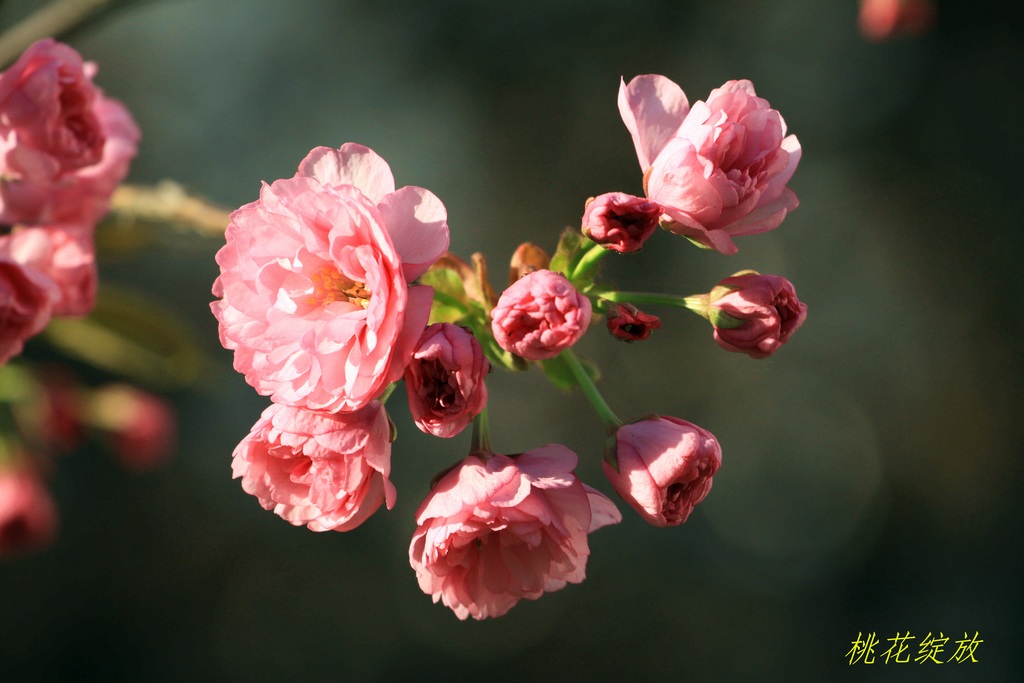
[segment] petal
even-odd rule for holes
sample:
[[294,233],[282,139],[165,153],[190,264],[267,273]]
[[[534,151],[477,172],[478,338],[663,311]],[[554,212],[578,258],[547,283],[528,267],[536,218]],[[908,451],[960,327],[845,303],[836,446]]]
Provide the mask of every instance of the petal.
[[590,533],[602,527],[612,524],[616,524],[622,521],[621,513],[610,499],[602,493],[588,485],[583,485],[587,493],[591,509],[591,521],[587,532]]
[[353,143],[345,143],[338,151],[327,147],[318,147],[312,150],[299,165],[297,175],[313,177],[325,185],[353,185],[376,203],[395,190],[394,179],[389,166],[385,160],[367,147]]
[[642,171],[649,168],[661,150],[678,129],[689,110],[687,98],[679,86],[664,76],[651,74],[634,77],[628,85],[621,79],[618,102],[621,118],[632,136]]
[[407,186],[389,194],[379,201],[378,207],[395,248],[401,259],[403,272],[408,283],[426,271],[449,247],[449,231],[446,221],[447,215],[445,207],[433,193],[420,187]]

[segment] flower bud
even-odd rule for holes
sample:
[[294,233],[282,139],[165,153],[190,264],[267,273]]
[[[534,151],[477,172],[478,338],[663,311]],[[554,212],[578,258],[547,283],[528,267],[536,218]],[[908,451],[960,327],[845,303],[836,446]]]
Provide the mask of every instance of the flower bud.
[[722,455],[719,443],[710,432],[678,418],[655,415],[620,427],[615,436],[613,450],[603,463],[605,474],[619,495],[648,522],[659,527],[679,525],[686,521],[694,506],[701,502],[711,489],[712,478],[720,466]]
[[0,468],[0,559],[6,557],[41,548],[51,543],[56,534],[58,523],[58,515],[53,499],[36,470],[25,462],[17,462]]
[[609,249],[624,253],[639,251],[646,240],[653,234],[662,213],[660,205],[648,199],[613,191],[588,200],[582,220],[582,232],[595,242]]
[[404,375],[411,414],[418,428],[426,433],[445,438],[454,436],[463,430],[475,416],[481,412],[486,404],[487,392],[484,379],[491,368],[477,339],[466,329],[450,323],[435,323],[424,331]]
[[616,303],[606,314],[606,322],[610,333],[617,338],[628,343],[647,339],[653,330],[661,328],[660,318],[654,315],[644,313],[631,304]]
[[782,276],[762,275],[753,271],[743,271],[721,281],[709,294],[708,318],[714,327],[714,338],[721,347],[729,351],[745,353],[754,358],[761,359],[771,355],[786,342],[795,330],[802,325],[806,317],[807,306],[798,300],[792,284]]
[[591,320],[592,309],[589,299],[576,290],[562,274],[547,270],[538,270],[524,276],[504,291],[492,312],[492,332],[500,348],[530,360],[544,360],[556,357],[561,351],[574,345],[584,334]]

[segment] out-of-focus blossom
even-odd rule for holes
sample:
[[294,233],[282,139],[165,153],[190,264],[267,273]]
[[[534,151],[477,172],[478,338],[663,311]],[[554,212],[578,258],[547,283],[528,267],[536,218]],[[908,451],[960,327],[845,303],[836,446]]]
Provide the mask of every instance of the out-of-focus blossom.
[[8,235],[0,236],[0,253],[8,254],[11,258],[44,274],[56,283],[60,294],[52,311],[53,316],[80,316],[89,313],[95,305],[97,286],[97,272],[92,229],[73,226],[48,226],[30,227],[18,226]]
[[56,284],[52,280],[30,267],[26,267],[0,252],[0,365],[21,352],[25,341],[44,329],[50,319],[53,307],[59,295]]
[[645,340],[650,337],[653,330],[659,329],[661,325],[660,318],[654,315],[645,313],[630,304],[617,303],[606,314],[606,322],[610,333],[618,339],[628,342]]
[[615,437],[614,462],[604,461],[603,466],[606,475],[619,495],[648,522],[660,527],[681,525],[685,521],[695,506],[705,498],[712,486],[712,478],[720,467],[722,455],[720,445],[711,433],[693,424],[677,418],[665,416],[653,416],[619,427]]
[[863,35],[872,40],[880,41],[891,38],[899,34],[921,34],[927,32],[934,25],[936,11],[933,0],[861,0],[858,18],[858,24]]
[[242,489],[258,498],[262,506],[295,525],[305,525],[313,531],[347,531],[360,525],[384,503],[390,509],[395,503],[396,491],[389,479],[391,450],[389,420],[382,404],[375,401],[358,411],[332,414],[275,404],[268,407],[250,432],[234,450],[232,467],[234,478],[242,478]]
[[448,249],[448,231],[444,206],[431,192],[414,186],[396,190],[388,163],[366,147],[349,143],[338,150],[317,147],[301,162],[297,176],[262,186],[260,199],[233,212],[223,247],[216,256],[222,272],[213,286],[214,295],[222,298],[212,304],[224,346],[234,351],[234,366],[258,392],[278,403],[325,411],[358,410],[380,395],[388,385],[400,378],[428,321],[433,291],[430,287],[410,284]]
[[135,154],[140,132],[124,105],[105,97],[93,82],[96,66],[86,62],[69,46],[46,38],[34,44],[0,77],[0,224],[69,224],[92,227],[107,210],[114,189],[127,173],[129,163]]
[[485,379],[491,368],[476,337],[466,329],[450,323],[435,323],[425,330],[405,371],[406,387],[411,414],[417,426],[426,433],[445,438],[455,436],[486,406],[487,394]]
[[177,440],[177,422],[175,414],[170,405],[158,396],[125,384],[113,383],[98,388],[88,400],[87,412],[91,423],[109,433],[116,457],[126,468],[136,471],[146,471],[163,464],[174,452]]
[[584,580],[589,549],[587,535],[600,527],[621,521],[620,513],[606,496],[579,482],[574,473],[578,457],[562,445],[548,445],[514,457],[494,455],[485,461],[472,454],[442,477],[416,513],[417,526],[408,553],[422,590],[454,611],[460,619],[502,616],[521,599],[538,599],[541,595]]
[[595,242],[609,249],[622,253],[637,252],[657,228],[662,211],[660,205],[648,199],[634,196],[619,192],[613,192],[600,195],[587,201],[582,221],[582,232]]
[[589,299],[576,290],[562,274],[548,270],[537,270],[522,277],[503,292],[492,312],[492,331],[498,344],[505,350],[530,360],[541,360],[553,358],[563,350],[572,346],[584,335],[591,319],[592,309]]
[[775,353],[806,320],[807,306],[798,300],[794,287],[785,277],[770,275],[762,275],[754,271],[742,271],[721,281],[708,295],[708,320],[714,325],[714,337],[717,343],[728,351],[745,353],[753,358],[762,359]]
[[711,92],[706,101],[698,101],[691,107],[679,86],[661,75],[641,75],[620,86],[619,107],[622,118],[633,139],[644,178],[646,196],[663,207],[662,226],[699,244],[729,254],[737,252],[734,236],[765,232],[778,226],[787,213],[799,205],[795,194],[786,186],[800,161],[801,147],[795,136],[786,134],[786,125],[778,111],[756,95],[753,85],[747,80],[730,81]]
[[0,559],[43,548],[53,542],[58,526],[58,514],[52,496],[35,470],[23,462],[11,464],[0,464]]

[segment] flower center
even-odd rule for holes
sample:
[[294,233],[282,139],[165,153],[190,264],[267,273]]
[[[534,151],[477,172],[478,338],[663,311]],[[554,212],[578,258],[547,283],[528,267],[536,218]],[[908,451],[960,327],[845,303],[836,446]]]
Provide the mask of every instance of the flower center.
[[367,289],[365,283],[350,279],[331,266],[323,266],[310,276],[313,291],[307,300],[310,305],[317,306],[324,306],[339,301],[346,301],[364,308],[368,307],[371,296],[371,292]]

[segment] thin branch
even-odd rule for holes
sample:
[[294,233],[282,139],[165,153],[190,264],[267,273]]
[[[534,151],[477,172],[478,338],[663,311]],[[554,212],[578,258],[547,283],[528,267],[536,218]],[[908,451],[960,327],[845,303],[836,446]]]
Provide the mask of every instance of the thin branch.
[[23,51],[39,39],[58,35],[79,23],[104,5],[109,4],[112,0],[57,0],[32,14],[0,35],[0,67],[6,66],[16,60]]

